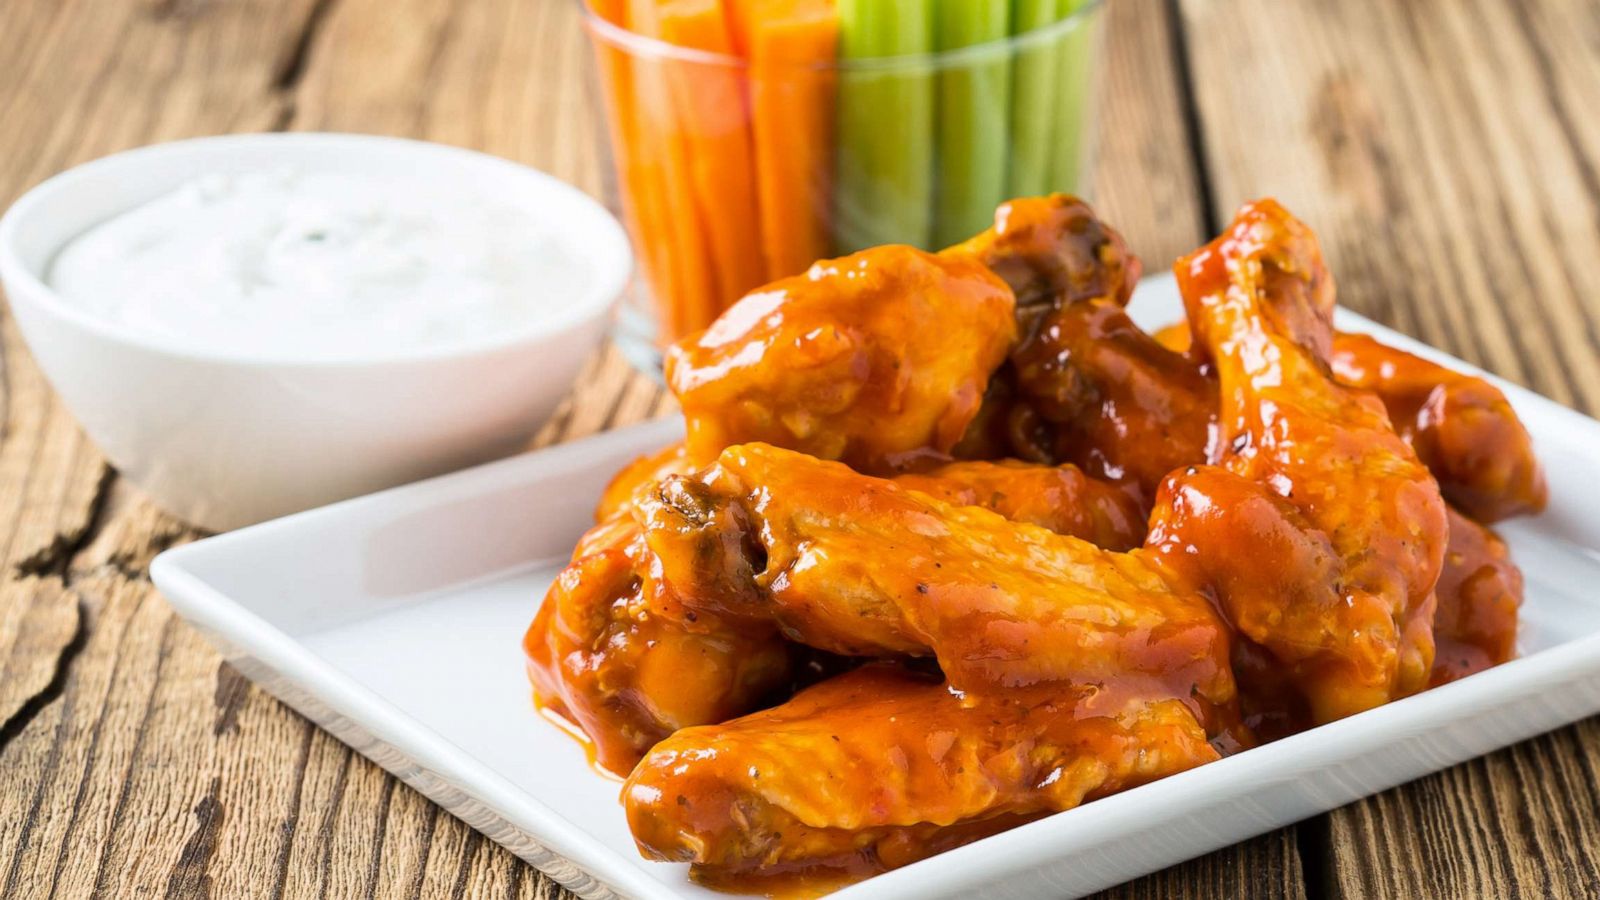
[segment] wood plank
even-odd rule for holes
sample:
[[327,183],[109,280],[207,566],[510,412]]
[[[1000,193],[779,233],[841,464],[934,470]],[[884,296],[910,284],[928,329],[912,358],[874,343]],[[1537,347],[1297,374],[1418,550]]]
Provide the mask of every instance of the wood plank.
[[[79,0],[18,0],[7,5],[0,40],[7,76],[0,94],[0,121],[6,122],[6,152],[0,155],[0,207],[51,173],[90,158],[143,143],[221,131],[271,127],[284,105],[275,84],[284,58],[311,9],[312,0],[273,4],[271,22],[260,22],[267,4],[101,4]],[[86,539],[112,480],[110,470],[50,389],[25,348],[8,308],[0,312],[0,374],[3,383],[3,422],[0,426],[0,579],[8,582],[20,574],[60,574],[77,546]],[[0,594],[0,617],[42,625],[41,615],[60,623],[77,620],[77,605],[65,592],[51,598],[27,588],[8,584]],[[27,676],[7,686],[8,695],[34,685],[41,690],[51,682]],[[27,665],[56,667],[56,661],[37,658]]]
[[1104,6],[1100,52],[1094,179],[1090,198],[1098,212],[1121,232],[1144,263],[1146,273],[1165,271],[1174,260],[1207,239],[1200,177],[1192,151],[1186,111],[1187,97],[1181,73],[1173,7],[1164,2],[1113,0]]
[[[1346,305],[1580,409],[1600,411],[1600,270],[1600,198],[1595,175],[1600,156],[1600,131],[1589,112],[1600,97],[1596,48],[1600,27],[1591,5],[1567,0],[1541,2],[1283,3],[1272,0],[1182,0],[1217,216],[1254,195],[1274,194],[1319,230]],[[1592,896],[1600,887],[1593,859],[1600,794],[1595,784],[1597,723],[1592,720],[1352,805],[1328,817],[1326,851],[1306,864],[1328,880],[1316,887],[1348,896]]]

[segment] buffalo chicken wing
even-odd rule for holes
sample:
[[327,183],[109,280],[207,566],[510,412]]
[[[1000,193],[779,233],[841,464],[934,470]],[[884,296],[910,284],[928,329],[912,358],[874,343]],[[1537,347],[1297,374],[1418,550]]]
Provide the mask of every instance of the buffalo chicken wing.
[[628,779],[622,794],[630,825],[643,853],[656,859],[694,863],[700,880],[726,887],[758,887],[775,876],[800,876],[813,885],[893,868],[1017,824],[1214,760],[1219,756],[1186,705],[1174,699],[1148,700],[1124,684],[999,692],[961,692],[935,679],[878,663],[809,688],[784,705],[724,724],[684,730],[656,746]]
[[1193,362],[1166,349],[1136,326],[1124,310],[1141,267],[1118,235],[1077,198],[1057,194],[1046,198],[1017,200],[1001,206],[991,230],[944,253],[976,257],[1008,281],[1018,297],[1019,339],[991,388],[976,431],[967,442],[991,454],[1000,445],[1013,454],[1037,461],[1071,461],[1096,477],[1126,480],[1138,488],[1147,507],[1162,478],[1175,468],[1205,459],[1212,439],[1217,402],[1215,386]]
[[661,582],[654,560],[632,520],[620,517],[597,526],[580,541],[571,564],[558,577],[523,641],[536,694],[549,710],[573,722],[589,739],[598,766],[625,775],[648,748],[680,728],[729,718],[747,712],[791,678],[791,649],[774,631],[688,610]]
[[1446,498],[1472,518],[1484,523],[1543,510],[1548,498],[1543,469],[1533,451],[1531,438],[1501,391],[1483,379],[1455,371],[1382,344],[1369,336],[1340,334],[1334,342],[1331,360],[1334,376],[1343,383],[1375,392],[1382,400],[1395,427],[1434,473]]
[[1236,629],[1272,654],[1277,671],[1306,697],[1314,723],[1327,722],[1426,688],[1433,660],[1434,587],[1442,565],[1448,529],[1445,506],[1435,480],[1390,424],[1382,405],[1369,395],[1334,383],[1318,353],[1331,344],[1331,287],[1319,287],[1317,273],[1303,263],[1310,232],[1272,201],[1246,206],[1225,234],[1175,267],[1197,345],[1216,368],[1221,396],[1222,468],[1196,467],[1177,473],[1164,485],[1150,542],[1178,567],[1211,586]]
[[945,453],[961,439],[979,408],[989,377],[1002,362],[1015,334],[1013,294],[1006,284],[975,260],[956,256],[939,257],[906,247],[889,246],[814,265],[806,274],[783,280],[741,299],[702,334],[683,340],[667,351],[666,378],[681,404],[687,424],[689,458],[696,464],[708,464],[722,449],[735,443],[762,441],[846,463],[862,471],[889,472],[928,452]]

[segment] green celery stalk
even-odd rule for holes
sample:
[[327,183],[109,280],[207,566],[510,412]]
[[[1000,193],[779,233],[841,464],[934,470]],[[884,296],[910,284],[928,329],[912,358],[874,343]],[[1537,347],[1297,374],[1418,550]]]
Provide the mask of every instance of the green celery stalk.
[[[1051,179],[1053,125],[1057,116],[1056,94],[1058,67],[1057,41],[1031,41],[1018,51],[1014,65],[1010,124],[1011,136],[1011,166],[1008,188],[1009,197],[1037,196],[1049,192]],[[1013,0],[1012,32],[1020,36],[1058,21],[1061,4],[1071,0]]]
[[[937,179],[935,187],[934,245],[947,247],[991,225],[994,209],[1006,198],[1011,80],[1009,50],[1001,45],[941,71],[938,80],[937,141]],[[944,51],[1002,40],[1010,34],[1010,0],[939,0],[936,25],[938,50]]]
[[[921,62],[847,68],[841,72],[837,109],[838,144],[835,240],[841,253],[886,243],[905,243],[926,248],[931,243],[933,210],[930,195],[933,183],[935,82],[930,65]],[[841,58],[852,60],[930,53],[934,47],[933,0],[839,0]]]
[[[1080,182],[1090,124],[1087,120],[1092,100],[1094,35],[1091,18],[1085,18],[1057,41],[1058,73],[1056,85],[1057,112],[1054,118],[1054,133],[1051,151],[1053,159],[1049,180],[1049,189],[1078,194],[1085,193],[1088,187]],[[1087,4],[1087,0],[1061,0],[1063,18],[1073,15]]]

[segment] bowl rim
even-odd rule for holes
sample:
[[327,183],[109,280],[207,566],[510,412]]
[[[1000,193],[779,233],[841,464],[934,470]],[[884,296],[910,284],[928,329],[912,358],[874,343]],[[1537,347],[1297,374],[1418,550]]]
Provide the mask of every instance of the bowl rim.
[[[64,170],[40,182],[17,199],[0,219],[0,280],[12,305],[22,304],[104,340],[132,348],[205,363],[320,370],[465,359],[548,341],[611,313],[633,277],[635,261],[627,233],[615,215],[588,194],[544,171],[494,155],[458,146],[402,137],[332,132],[256,132],[197,137],[145,145],[104,156]],[[585,245],[575,259],[593,275],[573,301],[554,305],[522,326],[437,344],[362,350],[325,356],[300,356],[291,351],[211,349],[186,339],[138,332],[69,302],[21,258],[17,238],[32,218],[48,210],[63,192],[87,179],[122,170],[125,177],[137,179],[146,166],[173,155],[208,151],[222,153],[263,145],[314,147],[326,152],[362,155],[377,150],[416,155],[420,161],[448,159],[479,168],[489,177],[523,181],[574,203],[590,215],[600,242]],[[46,258],[45,271],[65,246],[95,225],[89,224],[53,248]]]
[[[781,71],[854,72],[894,73],[905,68],[916,72],[991,62],[996,52],[1019,52],[1043,47],[1093,22],[1106,0],[1083,0],[1083,5],[1056,21],[1025,31],[971,45],[929,52],[806,61],[781,61],[772,63],[768,66]],[[617,49],[636,59],[667,60],[743,71],[750,68],[750,59],[733,54],[692,48],[634,32],[606,18],[592,7],[590,0],[572,0],[579,8],[581,21],[593,39]]]

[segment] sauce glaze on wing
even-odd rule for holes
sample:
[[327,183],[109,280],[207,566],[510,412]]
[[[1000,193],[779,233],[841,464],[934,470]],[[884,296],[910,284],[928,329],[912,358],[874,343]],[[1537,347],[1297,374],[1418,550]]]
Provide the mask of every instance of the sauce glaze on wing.
[[1019,688],[1037,684],[1108,683],[1128,678],[1152,685],[1190,705],[1214,736],[1233,724],[1228,627],[1200,592],[1171,580],[1144,552],[1114,553],[1072,537],[1017,523],[982,508],[952,506],[888,480],[861,475],[842,465],[759,443],[728,448],[712,466],[692,476],[670,477],[640,497],[634,513],[661,565],[662,580],[694,608],[736,621],[774,623],[794,641],[850,656],[933,656],[953,685],[964,691],[987,685]]
[[1206,460],[1215,429],[1216,387],[1193,362],[1166,349],[1135,325],[1124,309],[1142,268],[1119,235],[1078,198],[1058,194],[1047,197],[1016,200],[999,207],[993,228],[943,254],[974,256],[1010,283],[1018,298],[1019,339],[991,387],[975,428],[959,451],[963,456],[1007,454],[1035,461],[1072,462],[1094,477],[1127,481],[1138,487],[1147,509],[1162,478],[1177,467]]
[[937,256],[907,247],[887,246],[816,264],[805,274],[777,282],[740,300],[703,333],[682,340],[667,351],[666,378],[684,408],[690,461],[705,465],[729,445],[757,440],[846,463],[863,472],[895,472],[926,453],[946,454],[960,439],[977,412],[990,376],[1004,359],[1015,335],[1014,298],[1008,286],[977,261],[957,256]]
[[641,852],[650,858],[693,863],[696,879],[725,888],[761,890],[780,878],[811,886],[846,881],[894,868],[1025,822],[1219,758],[1188,708],[1174,699],[1150,701],[1124,690],[1124,684],[982,693],[957,691],[936,677],[920,676],[880,662],[809,688],[781,706],[723,724],[681,731],[654,748],[623,786],[623,801]]
[[745,713],[788,683],[794,669],[791,648],[773,629],[734,623],[684,607],[678,595],[663,585],[654,559],[633,520],[619,517],[596,526],[578,544],[571,564],[556,578],[523,641],[537,698],[551,711],[573,722],[589,738],[597,765],[619,775],[626,774],[649,747],[682,727],[721,720]]
[[1458,372],[1381,343],[1366,335],[1340,334],[1334,341],[1331,363],[1335,378],[1345,384],[1373,391],[1383,400],[1393,424],[1437,477],[1446,499],[1474,519],[1487,524],[1512,516],[1539,513],[1549,498],[1542,466],[1533,450],[1531,438],[1502,392],[1482,378]]
[[1271,677],[1286,679],[1305,697],[1315,724],[1340,718],[1426,688],[1433,660],[1434,587],[1442,565],[1448,532],[1445,504],[1431,475],[1391,426],[1383,406],[1371,395],[1335,384],[1317,350],[1331,344],[1332,293],[1309,230],[1271,200],[1245,206],[1224,235],[1175,266],[1198,348],[1214,365],[1221,390],[1222,467],[1192,467],[1174,474],[1163,486],[1149,541],[1173,566],[1212,588],[1235,628],[1266,650],[1277,664]]

